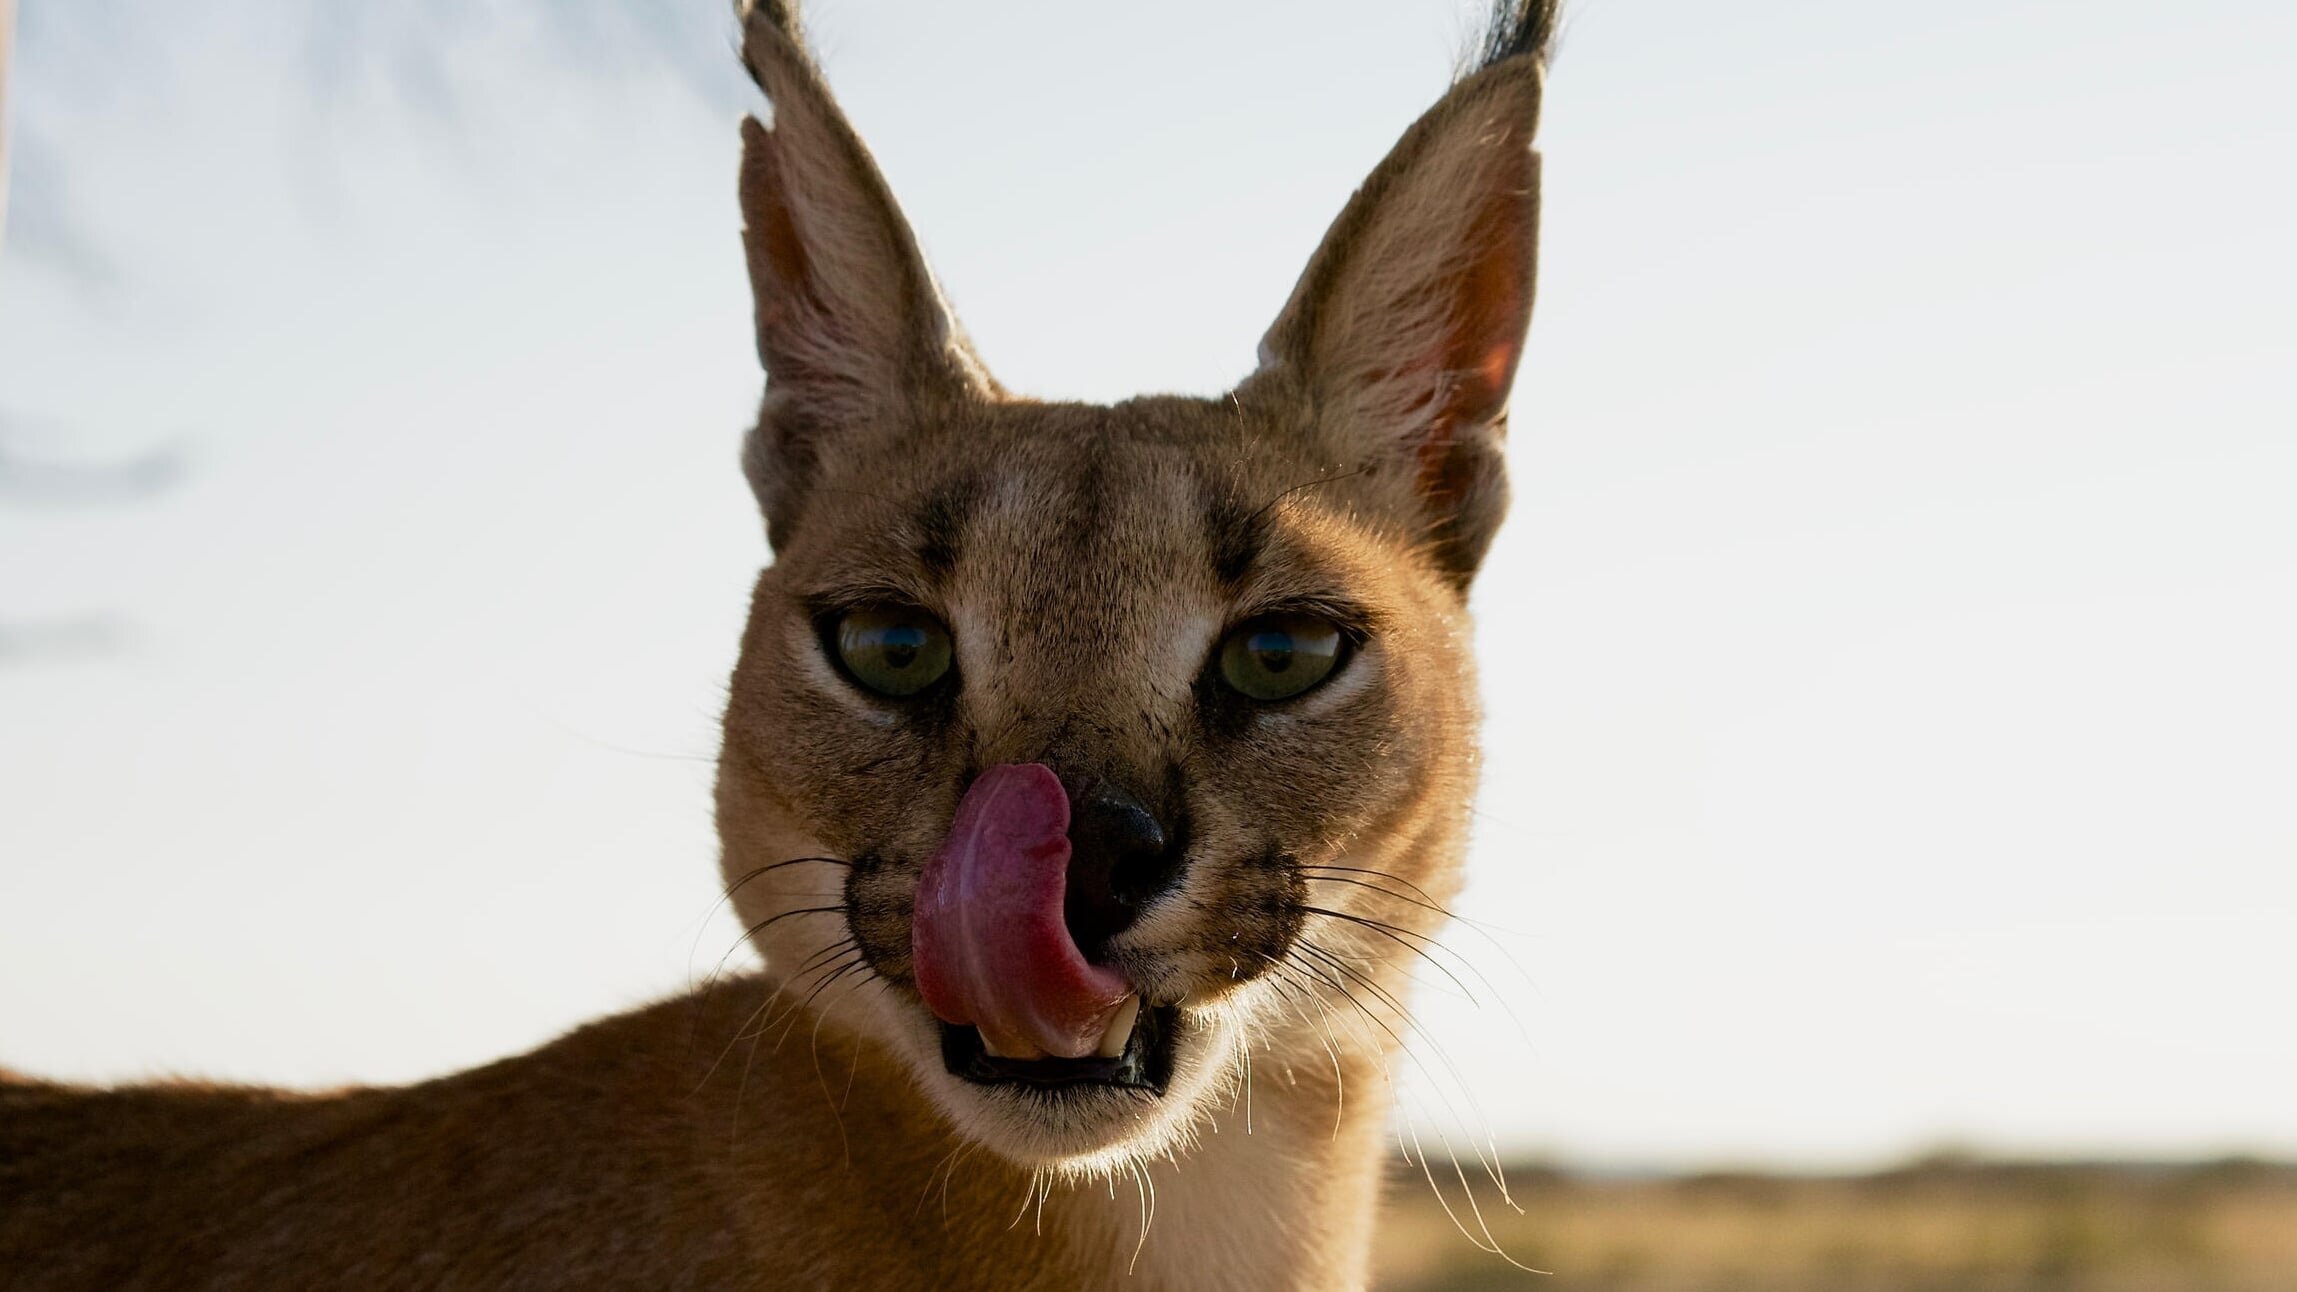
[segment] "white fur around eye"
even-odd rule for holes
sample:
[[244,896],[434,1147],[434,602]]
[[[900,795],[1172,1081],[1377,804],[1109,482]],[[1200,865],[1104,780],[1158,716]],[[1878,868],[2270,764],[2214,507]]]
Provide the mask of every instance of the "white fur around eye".
[[873,726],[888,728],[899,725],[900,715],[884,704],[865,695],[828,660],[822,643],[810,627],[801,625],[798,637],[794,644],[804,678],[811,687],[833,697],[857,717]]
[[1212,614],[1194,613],[1181,618],[1168,639],[1170,649],[1152,664],[1154,686],[1160,695],[1186,696],[1207,660],[1213,658],[1220,642],[1221,620]]

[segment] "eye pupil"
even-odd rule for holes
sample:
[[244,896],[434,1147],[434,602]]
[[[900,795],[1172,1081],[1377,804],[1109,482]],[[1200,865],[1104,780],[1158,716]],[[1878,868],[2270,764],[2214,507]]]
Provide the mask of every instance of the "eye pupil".
[[925,643],[925,634],[919,629],[912,627],[887,629],[878,641],[882,662],[889,667],[898,670],[908,669],[916,662]]
[[1291,667],[1295,654],[1293,640],[1288,633],[1265,631],[1252,635],[1247,648],[1255,657],[1260,667],[1270,673],[1283,673]]

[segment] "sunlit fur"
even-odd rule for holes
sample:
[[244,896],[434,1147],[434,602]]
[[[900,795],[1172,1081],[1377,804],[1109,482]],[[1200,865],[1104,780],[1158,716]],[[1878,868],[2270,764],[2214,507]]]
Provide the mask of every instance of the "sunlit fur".
[[[739,190],[766,395],[743,456],[775,556],[756,584],[725,716],[717,795],[726,895],[767,968],[583,1030],[532,1054],[420,1086],[315,1097],[169,1086],[102,1093],[0,1080],[0,1263],[17,1286],[737,1286],[1332,1289],[1363,1286],[1389,1103],[1388,1068],[1411,1025],[1403,998],[1455,891],[1477,761],[1466,591],[1506,505],[1501,438],[1531,302],[1539,169],[1531,147],[1554,16],[1547,2],[1503,6],[1480,56],[1363,184],[1268,329],[1255,371],[1220,398],[1148,397],[1107,406],[1031,402],[1003,390],[965,340],[875,166],[830,97],[785,2],[768,0],[744,15],[743,59],[770,102],[771,124],[745,120]],[[1070,783],[1120,784],[1186,834],[1178,875],[1102,955],[1153,1004],[1178,1007],[1175,1072],[1162,1093],[1098,1086],[1035,1093],[952,1078],[909,963],[913,893],[972,776],[997,763],[1046,763]],[[867,693],[838,669],[823,639],[840,608],[891,603],[930,612],[951,630],[955,664],[944,684],[902,701]],[[1219,681],[1218,644],[1239,623],[1269,612],[1311,613],[1341,625],[1352,647],[1321,685],[1274,704],[1245,699]]]

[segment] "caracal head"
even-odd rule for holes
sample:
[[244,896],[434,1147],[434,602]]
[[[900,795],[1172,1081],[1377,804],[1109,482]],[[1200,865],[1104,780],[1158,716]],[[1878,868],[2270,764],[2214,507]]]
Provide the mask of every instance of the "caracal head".
[[1221,398],[1148,397],[1100,407],[1011,396],[987,374],[940,296],[884,181],[832,99],[780,3],[747,14],[743,57],[773,107],[773,126],[745,119],[739,190],[767,395],[744,456],[776,558],[758,579],[725,721],[718,795],[725,879],[769,971],[822,1022],[880,1045],[960,1134],[1020,1164],[1089,1171],[1181,1146],[1237,1079],[1245,1045],[1292,1045],[1299,1062],[1324,1062],[1322,1001],[1398,980],[1372,970],[1432,927],[1450,890],[1476,765],[1465,593],[1505,508],[1504,414],[1531,307],[1538,183],[1534,137],[1549,16],[1536,5],[1397,144],[1342,212],[1265,336],[1257,369]]

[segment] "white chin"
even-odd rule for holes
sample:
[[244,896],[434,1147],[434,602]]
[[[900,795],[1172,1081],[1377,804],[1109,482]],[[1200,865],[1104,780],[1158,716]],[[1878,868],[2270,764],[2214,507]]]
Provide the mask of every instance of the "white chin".
[[1160,1090],[1082,1082],[1044,1087],[1012,1082],[984,1084],[952,1074],[943,1054],[941,1025],[921,1008],[907,1003],[894,1007],[907,1016],[896,1023],[906,1064],[930,1100],[960,1135],[1023,1167],[1051,1167],[1066,1174],[1095,1175],[1117,1168],[1122,1162],[1163,1154],[1184,1145],[1192,1135],[1198,1113],[1227,1065],[1208,1062],[1210,1056],[1226,1056],[1235,1050],[1227,1020],[1181,1019],[1170,1038],[1169,1073]]

